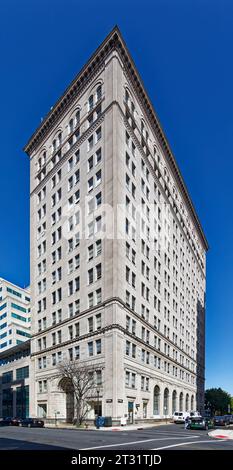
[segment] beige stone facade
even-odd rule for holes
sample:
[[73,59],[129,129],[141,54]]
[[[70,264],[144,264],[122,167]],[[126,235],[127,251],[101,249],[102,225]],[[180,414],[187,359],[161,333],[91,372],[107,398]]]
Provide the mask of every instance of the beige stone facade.
[[[58,412],[59,419],[67,419],[70,409],[65,394],[59,391],[56,376],[58,361],[77,359],[87,365],[96,365],[96,378],[103,415],[113,417],[116,421],[125,415],[131,420],[170,417],[175,410],[201,409],[203,405],[204,381],[205,256],[208,246],[183,180],[157,118],[119,31],[116,27],[98,49],[40,125],[24,149],[30,155],[31,173],[31,255],[32,351],[31,416],[45,416],[52,420]],[[89,418],[93,418],[97,408],[97,397],[93,396],[89,403],[90,407]]]

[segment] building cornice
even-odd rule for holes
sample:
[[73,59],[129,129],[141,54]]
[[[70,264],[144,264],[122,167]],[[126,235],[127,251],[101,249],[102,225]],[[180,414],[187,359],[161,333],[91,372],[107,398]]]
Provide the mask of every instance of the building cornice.
[[57,102],[34,133],[24,148],[24,150],[29,156],[33,152],[47,135],[88,83],[113,50],[117,51],[122,61],[125,72],[135,90],[152,128],[162,148],[166,158],[186,203],[202,242],[203,247],[207,251],[209,247],[198,217],[192,202],[178,166],[159,121],[153,106],[146,92],[141,78],[136,68],[132,58],[117,26],[110,32],[110,33],[71,83],[62,96]]

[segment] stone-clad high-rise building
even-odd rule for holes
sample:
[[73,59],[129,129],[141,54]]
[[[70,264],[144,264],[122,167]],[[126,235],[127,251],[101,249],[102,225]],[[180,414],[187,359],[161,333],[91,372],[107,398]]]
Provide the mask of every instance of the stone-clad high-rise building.
[[42,122],[24,148],[30,157],[31,171],[31,249],[32,355],[31,414],[53,418],[58,411],[60,419],[71,419],[73,412],[71,398],[58,388],[57,365],[60,361],[75,359],[86,365],[95,365],[95,377],[99,394],[90,398],[90,419],[97,411],[116,420],[127,415],[130,419],[169,417],[176,410],[202,409],[204,391],[205,259],[208,245],[183,179],[149,98],[118,28],[114,28]]

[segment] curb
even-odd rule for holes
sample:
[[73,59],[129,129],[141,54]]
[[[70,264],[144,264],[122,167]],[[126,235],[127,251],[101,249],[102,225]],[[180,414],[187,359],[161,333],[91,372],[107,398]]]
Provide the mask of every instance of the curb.
[[75,428],[64,427],[56,426],[58,427],[52,426],[46,426],[45,424],[45,428],[48,429],[66,430],[75,431],[91,431],[116,432],[127,432],[134,431],[149,430],[154,428],[158,426],[152,425],[154,426],[143,427],[133,428],[131,429],[127,427],[126,429],[124,426],[120,427],[112,428],[100,427],[99,429],[95,428],[79,428],[73,427]]

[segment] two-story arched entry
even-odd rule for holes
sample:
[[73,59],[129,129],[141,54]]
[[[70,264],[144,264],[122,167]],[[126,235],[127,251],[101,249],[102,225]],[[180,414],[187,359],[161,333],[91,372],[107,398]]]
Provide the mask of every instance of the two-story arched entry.
[[154,388],[153,406],[153,415],[157,415],[156,416],[160,415],[160,389],[158,385],[157,384]]
[[179,411],[182,412],[183,412],[183,400],[184,402],[183,397],[183,392],[181,392],[179,398]]
[[175,389],[172,394],[172,413],[173,415],[176,410],[177,412],[177,393]]
[[168,388],[166,388],[164,389],[163,402],[163,413],[165,416],[169,415],[169,392]]
[[191,411],[194,411],[194,395],[192,395],[191,398]]
[[73,387],[71,383],[68,378],[62,378],[57,387],[65,393],[66,405],[66,420],[68,423],[72,423],[74,419],[74,394]]

